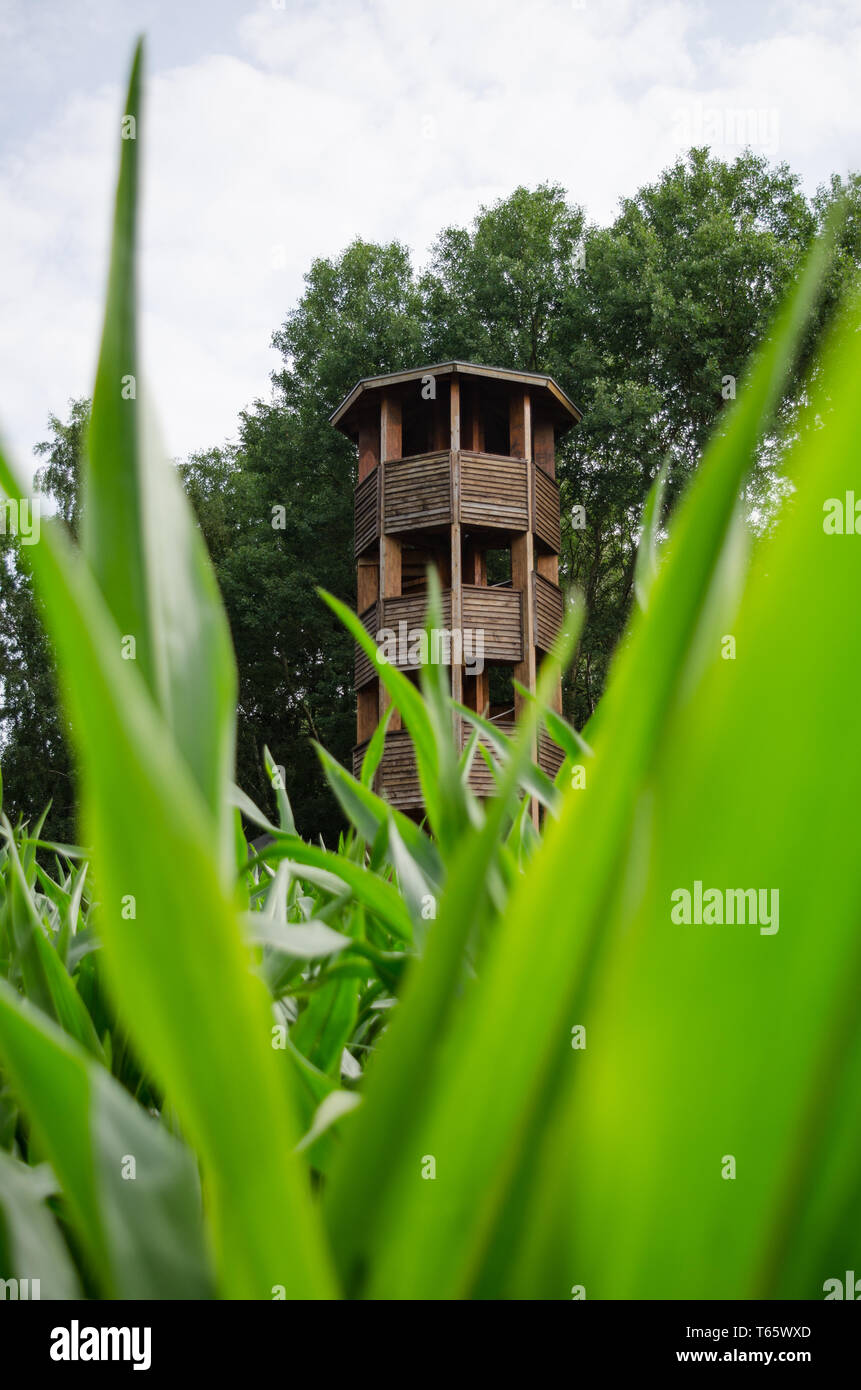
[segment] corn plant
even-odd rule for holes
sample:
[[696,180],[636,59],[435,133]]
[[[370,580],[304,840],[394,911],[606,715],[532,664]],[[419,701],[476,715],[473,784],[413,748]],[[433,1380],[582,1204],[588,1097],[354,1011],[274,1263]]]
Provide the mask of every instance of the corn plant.
[[[86,459],[84,529],[80,551],[53,521],[29,555],[56,655],[80,772],[82,849],[51,844],[43,828],[0,822],[0,1250],[5,1276],[41,1278],[43,1297],[198,1298],[811,1298],[857,1259],[859,1142],[851,1102],[861,1080],[856,913],[860,884],[852,803],[861,763],[853,716],[861,636],[851,617],[859,570],[853,535],[822,524],[851,493],[859,429],[854,397],[861,359],[858,304],[849,306],[811,390],[808,412],[785,454],[791,493],[775,526],[753,546],[742,518],[741,493],[803,340],[828,250],[819,248],[760,353],[661,541],[659,480],[645,512],[635,613],[599,709],[581,738],[547,707],[550,689],[577,636],[576,604],[513,741],[471,716],[475,734],[461,755],[451,735],[453,710],[439,668],[425,668],[421,690],[381,662],[354,614],[327,598],[374,661],[413,742],[427,816],[419,826],[373,792],[384,728],[370,741],[360,778],[318,753],[349,827],[336,849],[304,841],[278,778],[274,822],[232,785],[236,674],[225,617],[204,549],[173,469],[160,450],[136,353],[135,243],[138,153],[144,133],[138,51],[125,107],[138,136],[122,144],[107,302]],[[533,763],[532,747],[541,720],[567,756],[553,786]],[[480,804],[469,790],[468,763],[479,756],[493,766],[498,795]],[[0,483],[13,502],[25,496],[16,470],[0,455]],[[716,908],[729,897],[752,908],[743,923]],[[528,810],[533,797],[547,808],[540,838]],[[250,852],[242,821],[268,837]]]

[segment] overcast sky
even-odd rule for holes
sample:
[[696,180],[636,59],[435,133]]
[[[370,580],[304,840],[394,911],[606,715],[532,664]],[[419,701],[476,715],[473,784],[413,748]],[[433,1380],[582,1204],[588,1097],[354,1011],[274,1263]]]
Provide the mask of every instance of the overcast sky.
[[0,0],[0,428],[24,467],[51,411],[63,414],[68,397],[89,393],[97,348],[123,87],[134,35],[148,38],[142,283],[144,359],[169,450],[175,457],[235,435],[237,411],[269,390],[269,373],[278,361],[269,339],[301,291],[303,274],[314,256],[337,254],[353,237],[404,240],[420,265],[441,225],[471,220],[479,204],[507,194],[519,183],[561,182],[594,221],[611,220],[619,199],[654,177],[691,143],[708,143],[725,158],[737,154],[740,140],[798,170],[809,193],[833,172],[860,166],[861,1],[671,0],[266,0]]

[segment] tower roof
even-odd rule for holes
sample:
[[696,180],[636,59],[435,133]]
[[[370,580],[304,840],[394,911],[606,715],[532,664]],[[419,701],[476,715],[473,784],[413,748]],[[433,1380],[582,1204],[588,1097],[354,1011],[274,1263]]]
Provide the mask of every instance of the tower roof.
[[537,393],[536,398],[550,408],[556,428],[561,431],[580,421],[583,413],[561,389],[552,377],[546,374],[520,371],[457,361],[451,361],[360,379],[329,418],[331,424],[347,435],[353,435],[357,427],[357,411],[364,402],[382,390],[420,380],[426,376],[438,377],[459,375],[481,378],[493,383],[527,386]]

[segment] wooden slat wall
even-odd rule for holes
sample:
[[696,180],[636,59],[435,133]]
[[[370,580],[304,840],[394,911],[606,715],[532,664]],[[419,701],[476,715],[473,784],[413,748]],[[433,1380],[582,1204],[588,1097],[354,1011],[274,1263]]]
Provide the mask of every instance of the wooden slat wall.
[[388,534],[424,527],[452,524],[450,454],[446,451],[387,462],[385,472],[385,529]]
[[[416,766],[414,749],[408,733],[402,731],[387,734],[383,756],[375,777],[375,790],[391,804],[401,809],[416,808],[422,805],[420,786]],[[470,768],[469,785],[475,794],[484,797],[495,795],[496,785],[492,772],[477,749]],[[553,777],[562,761],[562,754],[543,733],[546,745],[541,743],[539,755],[541,766]],[[367,740],[353,748],[352,764],[354,777],[360,776],[362,760],[368,745]],[[515,725],[512,721],[499,721],[496,726],[508,737],[514,737]],[[472,732],[471,726],[464,723],[461,730],[461,750],[466,747]],[[495,749],[486,736],[480,734],[480,741],[497,761]]]
[[526,462],[501,456],[461,451],[461,475],[460,519],[462,524],[486,527],[500,527],[512,530],[526,530],[528,526],[528,491]]
[[354,747],[352,751],[352,768],[353,776],[358,779],[360,775],[362,763],[370,740],[367,739]]
[[[383,621],[379,626],[391,628],[397,635],[399,622],[405,621],[410,629],[421,628],[425,625],[428,597],[426,592],[422,592],[390,598],[384,601]],[[451,615],[451,590],[444,590],[441,596],[441,606],[442,626],[448,627]]]
[[[476,747],[469,772],[469,786],[476,795],[486,797],[496,794],[496,783],[492,772],[478,748]],[[465,749],[474,731],[473,727],[464,720],[461,735],[461,748]],[[493,744],[485,735],[479,733],[479,744],[485,747],[498,765],[498,756]],[[515,731],[514,722],[497,721],[497,727],[505,736],[512,737]]]
[[[368,657],[358,644],[355,644],[355,684],[357,690],[375,678],[375,669]],[[378,627],[378,604],[374,603],[360,615],[360,621],[371,636],[375,638]]]
[[536,645],[545,652],[549,651],[562,622],[564,610],[562,591],[536,571],[533,571],[534,601],[536,620]]
[[355,489],[355,554],[359,555],[379,537],[380,508],[379,489],[380,470],[376,467]]
[[399,808],[415,807],[421,805],[421,795],[414,750],[410,737],[405,731],[386,734],[384,753],[375,778],[375,788],[392,805]]
[[534,486],[534,505],[535,509],[534,530],[538,537],[556,553],[561,547],[560,508],[560,497],[558,485],[542,468],[535,467],[533,472]]
[[552,740],[546,730],[542,727],[539,734],[538,747],[538,764],[551,779],[555,778],[564,760],[564,753]]
[[521,661],[523,653],[521,596],[519,590],[463,585],[463,628],[473,630],[484,629],[484,656],[486,661]]
[[[409,630],[420,629],[424,627],[426,620],[427,592],[423,592],[386,599],[383,608],[383,618],[378,626],[392,629],[397,638],[401,621],[406,622]],[[447,589],[441,593],[441,611],[442,627],[448,629],[451,621],[451,592]],[[408,662],[397,663],[401,669],[416,669]]]

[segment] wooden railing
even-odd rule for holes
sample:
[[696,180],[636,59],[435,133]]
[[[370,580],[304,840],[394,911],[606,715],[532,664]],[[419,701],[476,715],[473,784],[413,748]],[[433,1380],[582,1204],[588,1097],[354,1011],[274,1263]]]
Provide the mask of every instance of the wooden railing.
[[[413,809],[421,806],[421,792],[412,742],[407,731],[395,731],[386,734],[384,750],[374,781],[374,789],[392,805],[400,809]],[[469,771],[469,784],[476,796],[487,797],[496,794],[496,780],[493,772],[476,746]],[[538,763],[548,776],[555,777],[564,759],[564,755],[542,728],[538,742]],[[353,773],[358,779],[368,740],[353,749]],[[480,732],[478,741],[490,754],[494,762],[499,766],[499,755],[493,743],[486,734]],[[461,727],[461,750],[465,749],[473,733],[473,727],[464,721]],[[495,726],[510,739],[515,735],[515,723],[498,721]]]
[[[383,499],[380,495],[380,467],[375,468],[355,489],[355,554],[361,554],[379,538],[381,519],[387,534],[391,534],[445,527],[458,518],[463,525],[521,533],[529,528],[529,485],[527,460],[467,451],[460,452],[460,486],[459,509],[453,505],[451,466],[451,455],[447,450],[385,462]],[[532,464],[533,529],[538,539],[556,553],[561,545],[558,484],[541,467]]]
[[384,751],[374,781],[374,789],[396,808],[421,806],[421,792],[413,745],[409,733],[402,731],[386,734]]
[[[380,626],[391,629],[397,634],[400,622],[405,622],[409,630],[424,628],[426,621],[428,597],[426,591],[383,599],[383,619]],[[451,590],[443,590],[441,596],[441,617],[442,625],[447,628],[451,620]]]
[[532,574],[535,621],[535,645],[545,652],[549,651],[562,623],[564,611],[564,603],[561,589],[535,570]]
[[519,590],[463,585],[463,627],[474,632],[481,630],[483,634],[485,661],[517,662],[523,659],[522,597]]
[[[373,664],[362,648],[356,642],[355,646],[354,681],[357,690],[374,679],[376,672]],[[375,602],[363,612],[359,616],[361,622],[371,637],[376,641],[376,634],[379,628],[378,618],[379,604]]]
[[388,534],[431,527],[451,525],[452,518],[451,475],[450,453],[446,451],[385,462],[384,501],[385,529]]
[[[470,766],[468,780],[470,788],[478,795],[484,797],[494,795],[496,790],[496,780],[493,770],[488,766],[480,748],[486,749],[498,769],[501,765],[498,750],[491,739],[480,730]],[[461,726],[461,750],[465,749],[475,733],[474,727],[464,720]],[[495,726],[500,733],[510,738],[515,734],[515,724],[510,721],[494,721]]]
[[460,455],[461,466],[460,519],[462,524],[519,531],[527,530],[529,525],[527,461],[495,455],[462,451]]
[[561,548],[560,507],[560,494],[558,484],[541,467],[533,466],[534,509],[533,522],[533,531],[554,553],[558,553]]
[[[466,637],[462,637],[463,651],[469,664],[477,655],[475,633],[482,632],[484,661],[513,662],[521,661],[523,655],[522,596],[517,590],[477,586],[463,586],[463,630],[471,633],[468,647]],[[427,593],[422,592],[389,598],[372,605],[360,615],[363,625],[375,640],[378,632],[387,628],[398,640],[403,622],[408,634],[422,629],[426,622]],[[443,635],[451,631],[452,598],[450,589],[441,593],[441,635],[438,647],[431,647],[429,658],[445,665],[451,665],[451,645]],[[355,681],[358,689],[376,675],[373,665],[357,643],[355,662]],[[402,669],[415,668],[420,662],[410,658],[409,644],[403,661],[399,649],[392,663]]]
[[377,466],[355,489],[354,549],[357,557],[380,537],[380,470]]
[[543,727],[539,730],[538,745],[538,764],[551,779],[555,778],[565,758],[565,754],[551,738]]

